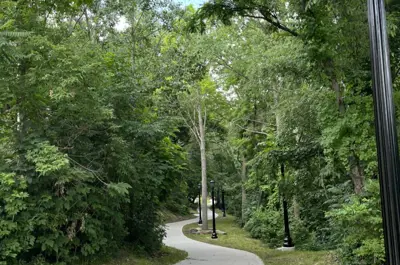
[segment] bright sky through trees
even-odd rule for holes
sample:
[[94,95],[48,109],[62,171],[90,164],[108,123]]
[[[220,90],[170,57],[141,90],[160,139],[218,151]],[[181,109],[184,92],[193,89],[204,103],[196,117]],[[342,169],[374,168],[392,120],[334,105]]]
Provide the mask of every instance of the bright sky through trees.
[[186,5],[192,4],[196,7],[197,7],[201,5],[206,1],[204,0],[182,0],[183,4]]

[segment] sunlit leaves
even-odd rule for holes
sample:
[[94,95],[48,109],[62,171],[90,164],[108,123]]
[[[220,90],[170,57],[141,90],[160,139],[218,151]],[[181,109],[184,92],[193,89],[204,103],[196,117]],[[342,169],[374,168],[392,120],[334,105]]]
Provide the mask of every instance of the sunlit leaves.
[[27,160],[35,164],[36,170],[41,175],[45,176],[49,174],[54,173],[58,171],[66,168],[69,164],[69,162],[66,155],[59,152],[57,147],[51,145],[47,142],[42,143],[38,143],[33,150],[28,151],[27,156]]

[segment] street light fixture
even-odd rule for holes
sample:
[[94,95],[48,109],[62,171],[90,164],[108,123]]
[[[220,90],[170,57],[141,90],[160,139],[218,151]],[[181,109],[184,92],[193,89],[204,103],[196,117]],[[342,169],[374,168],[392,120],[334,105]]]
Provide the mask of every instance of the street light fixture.
[[202,224],[202,220],[201,207],[201,184],[198,184],[199,196],[198,200],[199,214],[199,219],[198,224]]
[[211,180],[210,182],[212,190],[211,199],[212,199],[212,203],[213,225],[212,239],[217,239],[218,237],[216,231],[215,213],[214,194],[214,188],[215,184],[214,180]]

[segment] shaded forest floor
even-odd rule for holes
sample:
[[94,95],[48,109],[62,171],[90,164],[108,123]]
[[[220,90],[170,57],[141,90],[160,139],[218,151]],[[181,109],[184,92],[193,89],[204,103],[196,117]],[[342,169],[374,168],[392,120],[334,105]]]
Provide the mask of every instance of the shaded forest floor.
[[[322,251],[301,251],[297,250],[293,252],[283,252],[268,248],[264,243],[259,240],[251,238],[248,233],[237,225],[232,216],[228,216],[225,218],[218,218],[216,225],[218,230],[221,230],[227,233],[227,235],[219,235],[218,240],[213,240],[210,235],[205,235],[189,234],[190,229],[198,228],[197,223],[186,225],[183,229],[184,234],[189,238],[203,242],[247,251],[256,254],[263,260],[266,265],[285,265],[289,264],[298,265],[335,265],[333,256],[330,252]],[[212,221],[209,221],[209,227],[212,227]]]
[[[177,263],[187,257],[187,253],[184,251],[164,246],[161,251],[153,256],[148,255],[139,251],[133,249],[125,248],[117,252],[113,256],[104,258],[100,257],[98,260],[82,261],[78,265],[172,265]],[[165,222],[165,223],[169,223],[181,221],[196,218],[193,214],[197,212],[190,209],[190,213],[186,215],[180,215],[172,212],[166,209],[164,209],[159,212]]]

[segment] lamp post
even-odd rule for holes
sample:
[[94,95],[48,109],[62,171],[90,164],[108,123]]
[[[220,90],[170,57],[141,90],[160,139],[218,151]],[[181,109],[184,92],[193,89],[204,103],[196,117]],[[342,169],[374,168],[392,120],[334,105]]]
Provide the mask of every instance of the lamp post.
[[398,147],[395,111],[393,100],[393,93],[389,53],[390,55],[386,26],[386,22],[384,0],[368,0],[368,14],[372,68],[373,92],[375,116],[375,125],[377,149],[379,175],[384,237],[386,260],[386,265],[396,265],[400,264],[400,175]]
[[198,202],[199,212],[199,219],[198,224],[202,224],[202,220],[201,207],[201,184],[198,184],[199,196]]
[[224,195],[225,193],[223,189],[222,190],[221,194],[222,196],[222,205],[223,217],[226,217],[226,213],[225,204]]
[[[287,202],[284,196],[283,197],[283,203],[284,221],[284,227],[285,235],[284,240],[283,247],[292,247],[294,246],[290,235],[289,219],[288,212],[288,207]],[[284,177],[284,164],[281,164],[281,172],[283,179]]]
[[210,182],[212,190],[211,198],[212,200],[212,206],[213,228],[212,237],[210,238],[214,239],[217,239],[218,237],[216,231],[215,213],[215,209],[214,196],[214,186],[215,184],[214,180],[211,180]]

